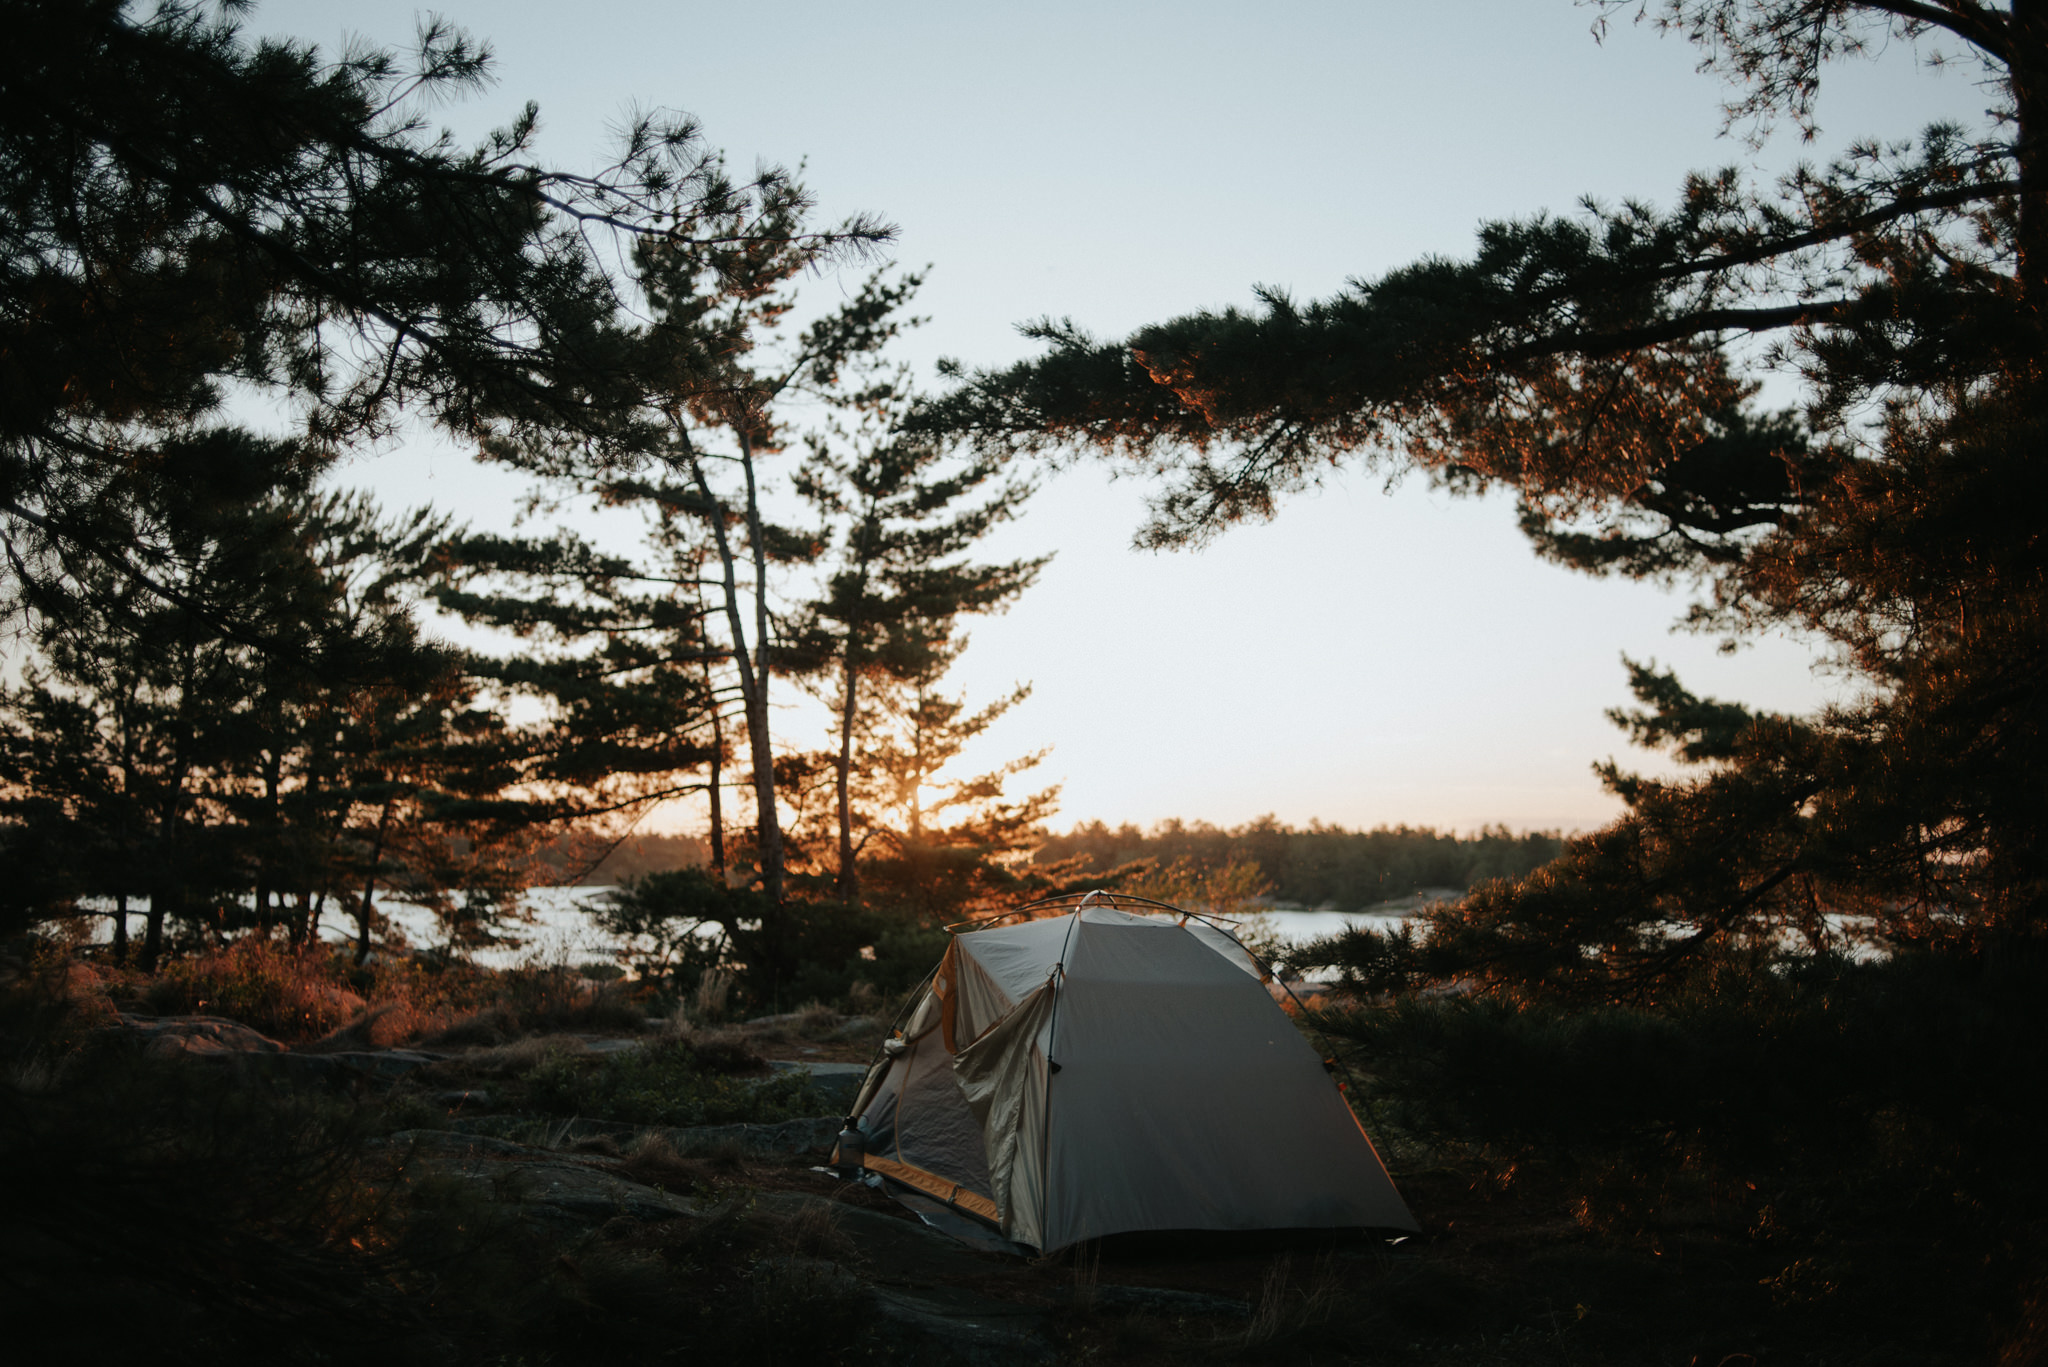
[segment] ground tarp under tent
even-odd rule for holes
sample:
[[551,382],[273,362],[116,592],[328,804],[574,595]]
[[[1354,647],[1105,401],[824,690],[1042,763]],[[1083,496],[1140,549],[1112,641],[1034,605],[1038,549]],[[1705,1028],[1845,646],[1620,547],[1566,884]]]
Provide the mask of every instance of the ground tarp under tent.
[[854,1110],[864,1136],[866,1169],[985,1222],[1015,1243],[1045,1252],[1095,1237],[1132,1231],[1372,1228],[1414,1232],[1418,1227],[1336,1083],[1266,988],[1261,966],[1228,931],[1166,907],[1094,894],[1037,910],[1053,913],[958,934],[863,1088]]

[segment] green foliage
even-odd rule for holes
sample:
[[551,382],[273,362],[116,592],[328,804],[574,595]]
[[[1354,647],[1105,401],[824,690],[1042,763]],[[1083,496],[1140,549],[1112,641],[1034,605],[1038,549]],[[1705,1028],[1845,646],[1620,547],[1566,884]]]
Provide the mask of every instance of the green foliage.
[[742,1076],[724,1070],[733,1061],[719,1052],[700,1049],[690,1040],[656,1042],[640,1049],[621,1051],[593,1061],[563,1053],[550,1055],[525,1078],[531,1104],[555,1114],[596,1118],[633,1124],[684,1127],[734,1123],[769,1123],[818,1115],[829,1109],[818,1095],[807,1072],[799,1070],[764,1077]]
[[732,888],[703,866],[657,871],[630,880],[592,905],[592,916],[599,926],[619,943],[614,955],[644,980],[684,991],[705,971],[720,965],[734,928],[748,921],[758,922],[763,910],[754,891]]
[[1034,867],[1026,856],[1038,842],[1040,826],[1056,807],[1057,788],[1012,796],[1009,782],[1040,764],[1045,751],[1023,755],[985,773],[946,777],[945,770],[974,738],[1029,695],[1028,685],[977,710],[940,690],[945,670],[960,651],[957,642],[943,651],[938,666],[885,692],[872,718],[864,759],[870,833],[877,837],[861,863],[864,897],[879,906],[900,908],[935,922],[956,920],[1058,890],[1059,880],[1073,871],[1062,866]]
[[[811,655],[813,672],[832,694],[837,746],[827,761],[833,771],[836,830],[835,896],[846,902],[861,900],[861,854],[879,837],[883,859],[925,842],[923,789],[959,747],[946,741],[979,731],[1023,697],[1025,690],[977,714],[936,693],[936,686],[964,648],[958,621],[967,615],[1000,613],[1031,585],[1050,557],[993,564],[966,559],[977,543],[1018,514],[1033,488],[1028,481],[1006,478],[1002,460],[949,451],[945,444],[900,434],[900,419],[916,400],[905,371],[869,386],[845,405],[853,417],[816,434],[794,488],[821,516],[830,537],[822,592],[806,606],[795,649]],[[954,783],[945,808],[990,803],[1021,763],[999,775]]]
[[[675,659],[701,649],[674,612],[657,654],[616,647],[601,660],[530,657],[494,670],[422,641],[412,619],[424,576],[456,571],[444,518],[383,522],[366,502],[310,493],[341,452],[422,420],[497,454],[569,451],[576,468],[641,469],[661,440],[647,385],[721,390],[737,362],[718,318],[693,335],[711,351],[659,346],[623,316],[612,264],[621,248],[690,259],[657,287],[664,310],[700,321],[706,301],[762,300],[733,285],[765,243],[777,269],[801,271],[887,239],[888,230],[865,218],[823,234],[804,228],[805,195],[777,170],[736,184],[687,121],[635,119],[609,168],[584,176],[532,163],[533,107],[473,150],[428,133],[422,110],[489,81],[485,49],[436,19],[422,25],[413,66],[364,44],[331,61],[303,43],[246,41],[235,5],[7,0],[0,12],[21,53],[0,118],[7,272],[1,281],[0,606],[20,610],[37,655],[0,729],[0,784],[12,851],[43,860],[32,918],[87,892],[150,897],[144,959],[155,961],[167,923],[218,936],[248,919],[308,938],[319,911],[345,898],[368,954],[380,883],[433,907],[457,948],[493,943],[530,876],[526,832],[551,818],[611,812],[701,762],[705,684]],[[297,430],[265,438],[227,424],[226,393],[239,384],[291,411]],[[554,699],[559,713],[547,729],[507,725],[500,698],[482,706],[477,674]],[[858,308],[808,363],[807,382],[889,329]],[[548,580],[615,569],[564,542],[514,569]],[[516,546],[470,547],[473,556],[518,559]],[[613,607],[631,616],[649,596],[630,592]],[[503,594],[483,606],[518,618]]]
[[635,997],[635,990],[616,979],[594,980],[576,968],[555,964],[528,964],[490,975],[490,1009],[507,1015],[509,1027],[524,1032],[542,1033],[575,1029],[634,1034],[646,1028],[647,1010]]
[[806,1001],[843,1002],[855,998],[862,983],[886,998],[905,993],[923,980],[943,954],[949,937],[941,926],[919,912],[872,906],[851,907],[821,902],[798,909],[800,940],[796,955],[799,966],[777,1004],[785,1006]]
[[[733,184],[687,121],[635,120],[608,169],[579,175],[532,162],[533,106],[473,149],[429,133],[424,110],[489,82],[486,49],[439,20],[422,26],[413,63],[366,44],[330,60],[308,44],[244,39],[233,6],[10,0],[3,15],[19,56],[0,130],[9,269],[0,290],[10,414],[0,432],[0,517],[17,581],[42,593],[71,593],[68,575],[87,564],[154,595],[150,505],[122,492],[130,471],[152,465],[160,437],[214,420],[230,382],[249,382],[300,407],[304,439],[276,448],[283,461],[323,463],[349,442],[386,436],[403,410],[472,439],[498,424],[567,427],[594,441],[632,447],[642,438],[625,419],[636,396],[603,238],[690,237],[704,212],[730,212],[758,187]],[[226,604],[218,623],[247,640],[266,636],[260,613]],[[866,222],[854,231],[863,241],[887,234]]]
[[[85,895],[150,899],[143,961],[154,963],[166,933],[214,938],[245,927],[284,927],[302,943],[330,900],[354,912],[364,948],[376,919],[366,883],[401,887],[440,914],[450,941],[463,947],[489,941],[529,877],[523,834],[554,809],[506,789],[532,765],[527,742],[480,700],[447,651],[422,639],[410,615],[419,584],[447,531],[446,520],[423,511],[387,519],[365,498],[265,486],[247,476],[246,441],[227,431],[181,442],[191,469],[150,494],[162,541],[155,579],[176,595],[169,603],[89,567],[76,576],[91,598],[49,598],[36,619],[25,685],[0,695],[0,815],[13,815],[59,900]],[[220,633],[219,613],[261,600],[269,639],[259,644]]]
[[603,553],[581,538],[559,529],[547,535],[517,539],[466,534],[446,544],[436,599],[443,609],[506,634],[517,645],[503,656],[472,655],[468,668],[508,695],[536,701],[547,709],[547,723],[525,777],[528,784],[557,795],[567,810],[591,813],[592,824],[644,813],[650,805],[701,788],[698,773],[717,753],[707,722],[716,709],[707,664],[711,656],[696,584],[702,554],[659,535],[646,561]]

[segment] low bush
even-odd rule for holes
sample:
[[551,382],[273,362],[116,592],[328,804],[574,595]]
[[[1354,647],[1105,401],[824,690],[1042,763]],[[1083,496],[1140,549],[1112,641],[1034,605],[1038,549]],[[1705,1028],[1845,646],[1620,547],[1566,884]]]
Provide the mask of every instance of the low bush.
[[1498,1185],[1559,1206],[1603,1246],[1658,1253],[1703,1240],[1754,1265],[1750,1313],[1789,1316],[1821,1335],[1880,1325],[1906,1343],[1944,1334],[1959,1342],[2012,1312],[2023,1286],[2039,1275],[2032,1234],[2048,1216],[2048,1186],[2030,1152],[2048,1113],[2048,992],[2025,966],[1904,953],[1884,962],[1801,959],[1753,975],[1706,978],[1660,1005],[1579,1007],[1484,995],[1397,998],[1373,1007],[1321,1015],[1320,1024],[1353,1044],[1355,1065],[1370,1072],[1368,1125],[1411,1150],[1466,1156]]
[[142,988],[142,1004],[156,1014],[212,1014],[237,1020],[265,1034],[284,1041],[299,1041],[328,1034],[362,1014],[366,1001],[354,988],[361,978],[351,973],[346,954],[324,946],[302,949],[251,937],[169,964]]
[[633,986],[619,981],[592,981],[577,970],[558,965],[528,965],[507,970],[496,976],[493,1006],[509,1015],[524,1032],[557,1032],[571,1030],[598,1030],[626,1034],[645,1030],[649,1011],[637,998]]
[[441,1045],[497,1044],[526,1033],[578,1030],[636,1033],[646,1028],[646,1011],[631,983],[594,981],[563,965],[531,965],[498,972],[425,957],[393,955],[357,967],[346,949],[294,946],[251,935],[169,963],[154,978],[124,973],[120,986],[138,1007],[155,1014],[208,1014],[236,1020],[283,1042],[297,1044],[328,1038],[334,1047],[379,1047],[431,1039]]
[[853,1002],[856,997],[902,993],[923,979],[944,951],[948,936],[933,919],[909,911],[798,899],[770,909],[755,890],[727,888],[702,868],[686,868],[647,875],[614,892],[595,912],[599,925],[621,940],[620,961],[632,966],[643,981],[687,1000],[703,985],[729,974],[717,999],[720,1012],[770,1013],[808,1001]]

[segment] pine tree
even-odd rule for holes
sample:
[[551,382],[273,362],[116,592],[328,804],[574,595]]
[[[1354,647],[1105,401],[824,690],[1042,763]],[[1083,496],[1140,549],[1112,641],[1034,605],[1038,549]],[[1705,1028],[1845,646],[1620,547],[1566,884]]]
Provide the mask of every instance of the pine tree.
[[[2048,824],[2034,784],[2045,763],[2048,583],[2039,536],[2048,219],[2040,92],[2048,89],[2048,17],[2033,2],[2002,9],[1970,0],[1669,0],[1657,6],[1598,2],[1602,16],[1631,10],[1700,45],[1707,65],[1739,83],[1729,119],[1811,125],[1814,95],[1829,63],[1921,40],[1978,65],[1998,102],[1988,128],[1931,127],[1913,142],[1855,144],[1840,160],[1756,189],[1733,170],[1692,176],[1674,210],[1629,204],[1483,226],[1471,261],[1426,260],[1307,306],[1267,290],[1258,311],[1192,314],[1101,344],[1068,323],[1040,324],[1048,355],[1008,371],[969,377],[927,420],[1006,451],[1082,441],[1167,478],[1145,539],[1176,545],[1273,508],[1337,461],[1414,464],[1456,489],[1513,488],[1539,551],[1581,569],[1701,584],[1693,625],[1733,635],[1781,625],[1818,632],[1866,685],[1863,699],[1813,718],[1732,717],[1653,674],[1638,674],[1640,736],[1679,743],[1707,772],[1679,783],[1605,774],[1632,809],[1616,826],[1575,843],[1554,869],[1476,898],[1430,942],[1474,970],[1586,992],[1649,992],[1699,958],[1841,910],[1867,910],[1895,944],[2031,938],[2048,925]],[[1807,384],[1797,413],[1762,414],[1727,345],[1746,336]]]
[[[875,358],[904,324],[898,313],[913,286],[875,276],[849,298],[785,340],[776,331],[795,307],[797,282],[866,232],[857,222],[823,234],[804,226],[812,204],[801,185],[767,177],[745,204],[695,220],[691,233],[644,241],[634,258],[653,318],[638,336],[635,368],[644,420],[663,432],[653,459],[609,465],[591,462],[587,446],[554,430],[529,431],[491,445],[496,457],[616,505],[644,507],[672,535],[679,518],[702,530],[706,588],[723,635],[716,648],[731,671],[741,709],[755,808],[754,854],[761,886],[773,906],[784,902],[786,861],[771,703],[787,629],[776,617],[773,567],[806,564],[820,549],[817,533],[781,526],[766,512],[764,463],[780,453],[788,439],[784,407],[802,400],[834,404],[875,364]],[[714,733],[712,750],[722,753],[723,735]]]
[[862,766],[872,804],[869,819],[883,846],[866,861],[866,880],[875,901],[940,918],[968,913],[1057,884],[1078,872],[1072,865],[1026,863],[1057,803],[1057,787],[1013,798],[1006,791],[1011,780],[1042,763],[1045,751],[1026,754],[984,773],[954,778],[940,777],[976,737],[1030,694],[1028,684],[977,710],[939,690],[945,674],[966,644],[956,637],[916,676],[884,685]]
[[[0,17],[11,51],[0,116],[0,528],[10,582],[48,594],[72,591],[89,565],[131,580],[152,595],[173,592],[152,570],[148,511],[117,496],[132,465],[165,434],[217,420],[227,385],[248,386],[303,414],[303,443],[271,449],[285,463],[323,463],[351,442],[389,435],[404,413],[470,441],[544,425],[610,454],[642,449],[659,433],[644,422],[608,247],[646,239],[682,239],[748,201],[754,187],[729,179],[688,120],[641,118],[625,130],[615,163],[588,174],[556,169],[532,159],[533,106],[474,149],[429,133],[419,112],[489,80],[486,50],[439,20],[424,24],[414,64],[367,45],[329,61],[307,44],[243,39],[232,6],[181,0],[3,0]],[[230,600],[215,604],[221,632],[260,640],[265,630]],[[887,231],[864,219],[847,226],[849,241],[874,242]]]
[[[517,749],[497,713],[475,707],[476,686],[449,651],[421,639],[412,620],[413,599],[447,535],[447,521],[424,512],[385,520],[365,498],[266,488],[274,463],[258,441],[236,432],[209,432],[162,455],[168,486],[136,501],[157,511],[155,574],[172,599],[103,566],[40,605],[26,686],[4,699],[0,759],[14,793],[6,808],[22,824],[46,875],[34,900],[17,894],[19,915],[44,916],[62,896],[112,896],[122,946],[129,898],[149,899],[142,962],[155,964],[172,929],[210,935],[285,925],[295,940],[311,937],[324,902],[363,888],[353,902],[363,945],[374,922],[369,886],[377,877],[404,884],[431,905],[465,882],[501,903],[511,886],[501,868],[479,881],[488,854],[543,815],[531,799],[499,796],[517,775]],[[229,604],[267,625],[262,645],[225,638],[216,629]]]
[[451,542],[438,603],[472,622],[508,633],[518,649],[500,657],[473,654],[468,668],[510,697],[534,698],[548,708],[524,773],[528,786],[554,795],[565,817],[594,830],[637,820],[668,799],[705,789],[697,773],[716,758],[716,702],[704,666],[720,653],[705,637],[701,554],[693,542],[657,520],[641,560],[600,551],[586,539],[563,530],[537,539],[466,535]]
[[873,787],[888,787],[884,775],[857,773],[856,754],[876,727],[878,703],[905,688],[915,689],[943,671],[956,655],[955,626],[966,615],[1001,611],[1033,583],[1049,557],[982,565],[964,558],[980,540],[1019,512],[1032,487],[1015,479],[997,482],[1003,463],[991,457],[957,459],[938,443],[897,433],[897,424],[912,395],[901,372],[857,398],[854,425],[838,424],[812,438],[810,457],[796,479],[797,492],[815,508],[833,535],[823,592],[806,610],[802,636],[832,697],[837,745],[830,757],[836,824],[836,895],[849,904],[859,900],[857,824],[873,825],[856,814],[855,785],[865,776]]

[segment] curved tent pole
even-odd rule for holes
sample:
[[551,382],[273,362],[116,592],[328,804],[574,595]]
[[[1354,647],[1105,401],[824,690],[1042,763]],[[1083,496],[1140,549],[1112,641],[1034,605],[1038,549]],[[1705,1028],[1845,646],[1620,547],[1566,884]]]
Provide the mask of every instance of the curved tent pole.
[[1241,924],[1234,920],[1201,913],[1192,913],[1171,904],[1131,894],[1113,894],[1101,888],[1084,894],[1066,893],[1039,899],[1002,912],[949,924],[942,927],[950,933],[967,933],[969,928],[987,928],[1001,921],[1039,909],[1071,903],[1076,911],[1099,897],[1113,909],[1148,908],[1183,916],[1196,915],[1209,923]]

